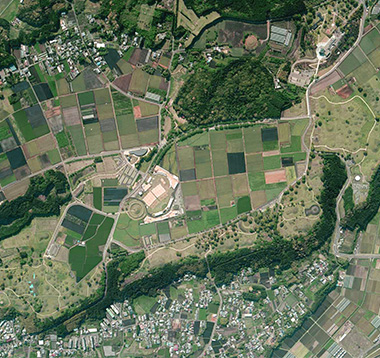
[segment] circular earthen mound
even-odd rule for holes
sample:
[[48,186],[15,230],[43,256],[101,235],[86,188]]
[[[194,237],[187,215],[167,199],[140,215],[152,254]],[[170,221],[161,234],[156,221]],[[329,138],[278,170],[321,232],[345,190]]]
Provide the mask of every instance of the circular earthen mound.
[[245,40],[245,48],[248,50],[253,50],[257,47],[258,43],[258,38],[253,35],[249,35]]
[[146,208],[144,203],[143,202],[136,199],[132,199],[127,203],[126,210],[130,218],[134,220],[139,220],[143,219],[146,215]]
[[306,216],[314,215],[318,215],[320,212],[320,207],[317,205],[313,205],[309,208],[304,210],[306,211],[305,212]]

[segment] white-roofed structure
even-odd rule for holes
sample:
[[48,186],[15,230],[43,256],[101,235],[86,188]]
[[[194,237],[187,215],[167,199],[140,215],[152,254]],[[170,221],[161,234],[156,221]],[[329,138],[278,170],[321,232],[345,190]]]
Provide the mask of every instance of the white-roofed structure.
[[276,26],[272,25],[271,28],[270,40],[286,46],[289,46],[292,37],[292,33],[290,30]]

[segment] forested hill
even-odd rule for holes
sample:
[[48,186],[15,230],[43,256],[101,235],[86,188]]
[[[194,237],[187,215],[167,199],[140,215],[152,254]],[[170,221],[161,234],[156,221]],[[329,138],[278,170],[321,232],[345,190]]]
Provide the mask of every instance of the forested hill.
[[256,59],[240,59],[232,62],[225,67],[216,70],[200,69],[190,76],[181,89],[175,101],[176,109],[188,122],[196,124],[204,124],[225,121],[236,121],[269,118],[279,118],[283,110],[290,107],[297,96],[285,89],[275,90],[273,75]]
[[296,14],[301,14],[306,11],[305,0],[206,0],[184,0],[187,7],[192,9],[199,15],[210,11],[215,10],[224,16],[248,19],[252,21],[262,22],[268,19],[281,19],[288,18]]

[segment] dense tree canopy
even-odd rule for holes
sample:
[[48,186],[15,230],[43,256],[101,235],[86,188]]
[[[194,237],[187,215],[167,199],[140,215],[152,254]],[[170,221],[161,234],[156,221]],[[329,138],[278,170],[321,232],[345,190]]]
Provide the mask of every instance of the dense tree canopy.
[[366,230],[367,226],[370,222],[375,216],[379,210],[380,206],[380,165],[374,175],[371,181],[368,195],[367,200],[363,203],[354,208],[345,218],[342,223],[343,227],[344,227],[350,230],[354,230],[357,228],[360,230]]
[[193,9],[196,13],[201,14],[210,11],[215,10],[225,16],[242,18],[254,21],[264,21],[267,19],[281,19],[290,17],[296,14],[301,14],[305,12],[306,8],[304,0],[206,0],[185,0],[186,7]]
[[281,116],[281,112],[292,105],[292,98],[293,94],[285,89],[275,90],[273,75],[256,59],[250,58],[236,60],[224,67],[216,70],[200,69],[191,75],[180,91],[175,104],[179,114],[185,117],[189,122],[197,124],[204,124],[223,121],[236,121],[269,118],[277,118]]
[[3,68],[8,67],[16,62],[15,61],[14,57],[10,54],[11,50],[10,46],[9,35],[10,25],[8,21],[4,19],[0,19],[0,69]]
[[59,215],[61,206],[71,198],[71,195],[67,193],[68,189],[68,183],[64,174],[57,171],[49,170],[42,176],[38,176],[31,178],[30,185],[25,195],[19,197],[12,201],[5,201],[0,207],[0,240],[12,236],[16,234],[29,224],[34,217],[41,216],[46,216]]

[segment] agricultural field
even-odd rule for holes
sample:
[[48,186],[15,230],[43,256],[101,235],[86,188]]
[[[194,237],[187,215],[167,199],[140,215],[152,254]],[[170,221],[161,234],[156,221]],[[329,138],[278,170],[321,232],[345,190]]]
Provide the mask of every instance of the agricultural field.
[[112,97],[118,131],[120,137],[121,147],[124,149],[147,145],[151,145],[157,143],[159,139],[159,116],[158,118],[159,107],[153,104],[144,101],[132,100],[119,92],[113,90]]
[[175,174],[179,176],[186,214],[186,222],[189,234],[197,233],[228,222],[241,214],[260,207],[273,200],[291,183],[303,172],[304,168],[301,164],[307,157],[301,144],[301,137],[307,125],[307,119],[293,122],[283,122],[274,126],[256,126],[238,129],[203,132],[176,143],[175,152],[169,151],[162,161],[170,167],[176,169]]
[[[171,53],[163,53],[160,57],[153,60],[148,59],[148,50],[137,48],[130,48],[122,58],[116,53],[115,57],[112,62],[108,61],[108,65],[118,73],[118,77],[113,81],[113,85],[126,93],[130,93],[138,97],[144,98],[157,103],[161,103],[166,97],[169,84],[168,80],[161,73],[170,67]],[[139,64],[151,67],[149,72],[144,70],[145,69],[135,67]],[[146,25],[147,19],[142,22]]]
[[117,212],[120,204],[123,199],[127,194],[129,190],[125,187],[119,186],[114,187],[110,186],[104,187],[93,187],[93,204],[96,209],[101,210],[105,212]]
[[78,283],[102,261],[104,248],[114,223],[114,218],[94,212],[86,207],[79,205],[73,205],[68,209],[53,243],[49,246],[48,254],[56,260],[68,262]]
[[362,233],[358,241],[359,245],[358,252],[366,254],[380,254],[380,211],[372,220],[368,225],[366,231]]
[[1,148],[0,161],[0,185],[3,187],[17,180],[21,180],[27,177],[31,174],[42,170],[56,164],[61,161],[57,146],[53,136],[50,132],[45,118],[40,106],[36,105],[14,113],[13,118],[7,118],[0,123],[0,144]]
[[380,53],[380,32],[378,27],[374,27],[361,39],[359,46],[355,48],[353,52],[343,61],[339,68],[344,77],[349,78],[354,78],[359,84],[363,84],[369,80],[373,76],[377,73],[377,69],[380,65],[379,55]]
[[340,287],[331,292],[314,313],[291,337],[285,339],[280,349],[274,353],[273,357],[282,357],[288,352],[297,357],[320,356],[325,352],[331,355],[338,354],[345,357],[353,357],[366,356],[366,352],[373,346],[373,341],[379,334],[380,326],[378,316],[380,304],[376,287],[380,277],[380,271],[379,260],[353,260],[349,265],[340,282]]

